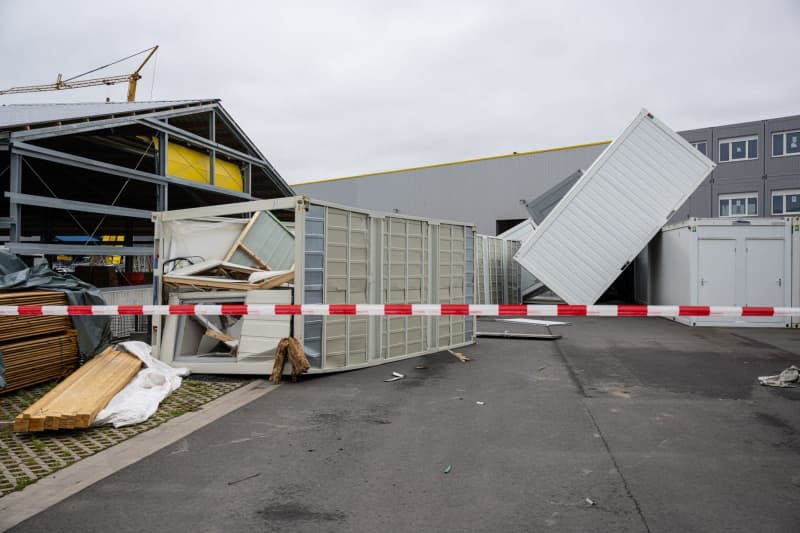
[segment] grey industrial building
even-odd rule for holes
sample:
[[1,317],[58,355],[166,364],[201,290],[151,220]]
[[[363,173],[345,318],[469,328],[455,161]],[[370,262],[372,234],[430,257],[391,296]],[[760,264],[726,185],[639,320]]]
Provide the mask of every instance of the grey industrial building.
[[[296,193],[347,205],[424,216],[475,222],[480,233],[497,234],[528,217],[525,203],[547,191],[579,169],[587,169],[607,145],[601,142],[391,171],[342,178],[293,184]],[[677,221],[692,217],[766,217],[800,214],[800,116],[786,117],[684,131],[679,133],[718,164],[716,169],[671,219]]]

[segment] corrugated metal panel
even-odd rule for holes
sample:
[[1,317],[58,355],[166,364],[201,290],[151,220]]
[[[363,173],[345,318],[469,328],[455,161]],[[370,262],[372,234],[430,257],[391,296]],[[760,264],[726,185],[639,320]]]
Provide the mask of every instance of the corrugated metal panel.
[[595,302],[691,194],[714,168],[714,164],[666,126],[643,109],[624,132],[594,163],[524,244],[515,257],[522,265],[565,301],[575,304],[590,304]]
[[521,245],[519,241],[513,240],[506,240],[505,244],[506,288],[506,297],[504,303],[513,304],[517,304],[521,303],[521,292],[520,288],[521,278],[521,268],[517,262],[513,260],[513,256],[519,249]]
[[485,252],[485,237],[481,235],[475,235],[475,273],[476,271],[475,281],[476,303],[479,304],[487,304],[486,289],[486,280]]
[[[326,233],[325,292],[327,304],[355,304],[368,302],[367,286],[368,266],[368,215],[328,207],[327,214]],[[367,329],[368,319],[364,317],[352,317],[332,316],[326,318],[325,325],[326,339],[325,368],[335,368],[367,362]]]
[[[439,303],[446,304],[464,304],[465,243],[465,227],[446,224],[440,224],[439,229],[439,288]],[[438,326],[439,346],[446,346],[462,343],[464,334],[464,317],[440,317]]]
[[532,219],[535,224],[540,224],[580,178],[584,172],[579,169],[554,186],[530,201],[526,203],[526,208]]
[[[426,303],[429,283],[428,254],[428,222],[395,218],[386,218],[384,226],[384,268],[384,303],[415,304]],[[383,319],[383,357],[389,358],[424,352],[427,317],[394,317]]]
[[13,104],[0,106],[0,129],[24,125],[29,125],[94,117],[133,112],[168,109],[177,105],[214,103],[218,100],[176,100],[174,101],[125,102],[99,103],[72,103],[50,104]]
[[[467,228],[465,242],[465,271],[464,276],[465,298],[465,303],[470,304],[475,303],[475,235],[473,229]],[[474,336],[475,317],[469,317],[465,319],[465,342],[469,342],[473,340]]]

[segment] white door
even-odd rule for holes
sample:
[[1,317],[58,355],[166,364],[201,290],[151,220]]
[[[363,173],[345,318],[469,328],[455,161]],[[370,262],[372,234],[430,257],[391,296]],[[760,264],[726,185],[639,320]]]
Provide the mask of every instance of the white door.
[[750,306],[782,306],[786,304],[784,300],[785,290],[784,283],[786,282],[784,268],[784,241],[777,239],[746,239],[746,300],[744,304]]
[[715,306],[736,306],[735,279],[736,239],[701,239],[697,242],[699,247],[698,289],[698,305]]

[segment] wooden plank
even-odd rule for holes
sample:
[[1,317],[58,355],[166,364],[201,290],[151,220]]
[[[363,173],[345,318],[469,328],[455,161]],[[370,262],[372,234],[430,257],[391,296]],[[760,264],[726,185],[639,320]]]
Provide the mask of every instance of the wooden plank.
[[261,258],[250,248],[242,242],[238,242],[238,248],[245,252],[249,256],[253,259],[260,268],[264,270],[272,270],[269,266],[266,261]]
[[15,422],[14,431],[40,431],[46,429],[68,429],[89,427],[98,414],[119,391],[126,386],[141,368],[141,361],[133,355],[108,348],[91,360],[18,416]]

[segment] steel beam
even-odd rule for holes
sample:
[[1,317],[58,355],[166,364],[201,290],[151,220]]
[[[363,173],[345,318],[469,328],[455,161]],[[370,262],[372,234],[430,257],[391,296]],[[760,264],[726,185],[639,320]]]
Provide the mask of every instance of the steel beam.
[[278,198],[228,204],[222,204],[157,213],[152,214],[154,220],[166,221],[234,215],[264,211],[287,209],[305,209],[308,198],[301,196]]
[[65,200],[56,198],[10,192],[6,191],[4,196],[10,199],[14,204],[36,206],[57,209],[96,213],[108,215],[151,220],[151,211],[144,210],[77,201]]
[[209,150],[215,150],[218,152],[240,160],[244,162],[249,162],[259,166],[268,166],[266,161],[234,149],[209,140],[203,137],[166,123],[161,121],[148,118],[136,120],[139,124],[167,133],[174,137],[199,146]]
[[244,191],[247,193],[252,195],[252,164],[248,162],[245,166],[244,179]]
[[121,125],[125,122],[129,123],[141,117],[155,118],[159,119],[200,113],[214,109],[218,106],[216,102],[202,105],[177,109],[170,109],[162,111],[144,112],[140,115],[133,113],[112,118],[54,126],[37,128],[34,124],[30,130],[22,130],[10,132],[11,141],[25,141],[63,135],[92,131]]
[[[12,153],[10,156],[10,169],[9,184],[10,192],[15,193],[20,193],[22,186],[22,158],[19,154]],[[9,217],[10,221],[9,230],[9,238],[11,242],[19,242],[21,233],[21,221],[22,217],[21,210],[21,206],[17,205],[13,200],[9,200]]]
[[[215,163],[216,157],[216,149],[211,147],[209,155],[209,170],[210,182],[212,185],[216,185],[216,167]],[[216,136],[215,117],[216,119],[215,111],[212,110],[209,114],[209,138],[212,144],[216,145]]]
[[58,244],[32,243],[19,243],[9,242],[6,245],[10,252],[20,255],[35,255],[39,254],[52,255],[93,256],[126,256],[130,255],[141,256],[151,256],[153,253],[153,247],[135,247],[99,245],[80,245]]
[[161,176],[70,154],[25,143],[15,143],[13,147],[12,159],[14,154],[31,157],[98,172],[150,183],[176,185],[205,191],[226,196],[248,200],[253,198],[248,194],[224,189],[201,183],[170,176]]

